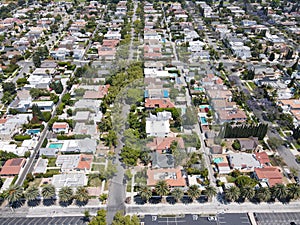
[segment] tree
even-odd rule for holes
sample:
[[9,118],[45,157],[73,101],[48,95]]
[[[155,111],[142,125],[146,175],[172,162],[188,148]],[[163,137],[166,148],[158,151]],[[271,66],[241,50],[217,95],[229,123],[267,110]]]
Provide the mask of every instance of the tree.
[[11,94],[17,93],[16,92],[16,88],[15,83],[11,82],[5,82],[1,84],[3,85],[2,86],[3,92],[7,92]]
[[122,161],[128,166],[135,166],[140,155],[140,150],[132,148],[129,147],[125,145],[122,150],[120,156],[122,157]]
[[115,215],[113,219],[112,225],[123,225],[121,224],[128,225],[139,225],[140,223],[140,222],[139,218],[135,215],[131,217],[128,215],[124,216],[122,212],[123,211],[118,211]]
[[248,176],[243,175],[238,177],[237,177],[235,181],[236,185],[240,188],[245,186],[249,186],[254,187],[257,183],[257,181],[256,180],[251,178]]
[[265,187],[260,187],[260,188],[256,190],[255,195],[255,197],[257,200],[266,202],[270,200],[271,198],[271,192],[269,188]]
[[210,201],[217,193],[217,191],[215,187],[210,185],[209,184],[206,188],[204,194],[205,192],[205,194],[208,198]]
[[72,200],[73,198],[73,191],[71,187],[65,186],[63,187],[59,190],[59,198],[61,202],[68,202]]
[[194,108],[192,107],[187,107],[186,112],[184,116],[183,124],[187,126],[192,126],[197,123],[197,114]]
[[49,199],[54,198],[56,194],[55,193],[55,189],[54,185],[50,184],[45,185],[42,189],[42,192],[41,192],[44,199]]
[[272,192],[272,196],[273,198],[277,198],[279,200],[284,200],[287,196],[288,198],[288,191],[285,185],[283,184],[276,184],[276,185],[272,187],[271,192]]
[[197,185],[191,185],[188,190],[187,193],[189,197],[193,200],[197,199],[201,194],[201,191]]
[[169,187],[166,181],[165,180],[161,180],[157,182],[155,186],[155,190],[158,195],[160,196],[164,196],[168,194],[169,192]]
[[225,196],[226,200],[231,201],[237,201],[235,200],[239,199],[240,195],[240,189],[236,186],[232,186],[226,189],[225,190]]
[[235,150],[240,150],[241,148],[241,146],[239,140],[236,139],[236,141],[235,139],[232,145],[232,148]]
[[82,187],[77,187],[77,189],[74,198],[75,196],[75,199],[79,202],[87,202],[89,199],[89,195],[88,191],[85,187],[81,186]]
[[105,145],[110,147],[118,145],[117,144],[117,136],[115,132],[116,131],[110,130],[104,140],[105,140]]
[[34,186],[29,186],[26,190],[25,194],[25,198],[30,201],[35,200],[39,197],[40,194],[39,191],[38,187]]
[[19,201],[21,198],[23,194],[23,188],[20,186],[12,185],[14,186],[9,187],[4,193],[4,198],[10,202],[8,203],[13,203]]
[[[61,82],[62,81],[53,81],[55,82],[51,83],[49,87],[53,89],[54,90],[56,94],[61,94],[63,91],[63,86]],[[63,102],[66,100],[65,98]]]
[[177,202],[183,197],[184,193],[182,189],[177,187],[173,189],[171,193],[172,196],[175,200]]
[[34,52],[33,57],[32,59],[35,67],[38,68],[41,66],[41,60],[40,56],[36,53],[35,54]]
[[106,211],[103,209],[101,209],[97,211],[97,215],[94,217],[92,219],[89,224],[90,225],[105,225],[107,224],[106,219]]
[[242,186],[241,189],[241,197],[245,199],[251,200],[255,195],[255,192],[252,186],[246,185],[247,186]]
[[141,185],[138,190],[141,197],[141,198],[147,202],[148,202],[151,197],[152,197],[152,192],[151,188],[146,185]]
[[289,184],[287,188],[288,192],[288,194],[289,198],[294,199],[296,200],[300,198],[300,186],[298,184],[292,183],[293,184]]

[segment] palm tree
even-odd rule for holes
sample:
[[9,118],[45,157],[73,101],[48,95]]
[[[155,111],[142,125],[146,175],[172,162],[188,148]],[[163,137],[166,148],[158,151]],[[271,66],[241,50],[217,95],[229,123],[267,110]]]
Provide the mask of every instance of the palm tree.
[[147,202],[149,201],[149,200],[152,196],[152,192],[151,188],[146,185],[142,185],[138,188],[140,189],[138,190],[140,194],[141,198]]
[[194,200],[200,196],[201,194],[201,190],[199,189],[197,185],[191,185],[188,190],[187,193],[189,197],[193,200]]
[[49,199],[54,198],[56,194],[55,193],[55,189],[54,185],[50,184],[48,184],[43,187],[41,192],[44,199]]
[[205,194],[208,198],[210,202],[212,198],[216,195],[217,195],[217,191],[215,187],[210,185],[209,185],[206,187]]
[[19,201],[21,198],[23,194],[23,188],[20,186],[14,186],[16,185],[9,187],[4,193],[4,198],[10,202],[8,203],[13,203]]
[[161,180],[157,182],[155,186],[155,190],[158,195],[162,197],[163,196],[167,195],[169,192],[169,187],[166,181],[165,180]]
[[34,186],[31,186],[27,188],[25,193],[25,197],[28,201],[32,201],[37,199],[39,196],[40,195],[38,187]]
[[242,198],[250,200],[251,199],[255,196],[255,192],[253,188],[253,187],[247,185],[247,186],[242,187],[241,190],[241,194]]
[[273,198],[277,198],[278,200],[282,200],[286,198],[288,194],[286,186],[283,184],[276,184],[276,185],[272,187],[272,194]]
[[75,196],[74,195],[75,199],[79,202],[87,202],[89,199],[89,195],[88,190],[84,187],[80,186],[82,187],[79,187],[77,188]]
[[182,198],[184,194],[183,190],[177,187],[173,189],[171,193],[171,194],[177,203],[181,198]]
[[291,199],[295,199],[295,200],[300,198],[300,186],[297,184],[293,183],[289,185],[288,186],[288,195]]
[[260,187],[260,188],[256,190],[255,195],[255,196],[257,199],[257,200],[266,202],[270,200],[271,198],[271,192],[269,188],[265,187]]
[[236,186],[231,186],[231,187],[226,189],[225,192],[225,198],[230,201],[237,201],[235,200],[239,199],[240,195],[240,189]]
[[59,198],[61,202],[68,202],[72,200],[73,198],[73,191],[71,187],[65,186],[66,187],[62,187],[59,191]]

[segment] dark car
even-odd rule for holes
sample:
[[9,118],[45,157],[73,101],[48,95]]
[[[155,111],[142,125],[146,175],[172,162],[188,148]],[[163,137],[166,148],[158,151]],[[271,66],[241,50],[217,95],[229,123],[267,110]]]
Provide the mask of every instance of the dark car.
[[298,184],[300,180],[298,176],[294,176],[294,179]]

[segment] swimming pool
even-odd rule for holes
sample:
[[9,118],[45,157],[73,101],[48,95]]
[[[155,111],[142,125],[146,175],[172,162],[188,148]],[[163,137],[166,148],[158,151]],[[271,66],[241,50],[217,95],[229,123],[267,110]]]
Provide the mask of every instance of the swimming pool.
[[201,124],[203,125],[208,124],[206,118],[204,117],[200,117]]
[[36,134],[40,133],[40,129],[27,129],[26,133],[29,134]]
[[211,106],[209,105],[199,105],[200,110],[201,109],[205,109],[206,108],[211,109]]
[[195,87],[194,90],[197,91],[203,91],[205,90],[201,87]]
[[57,149],[61,149],[63,145],[62,143],[51,143],[48,147],[48,148]]
[[217,157],[219,158],[214,158],[213,162],[214,160],[214,164],[215,162],[217,164],[223,162],[223,158],[221,157]]

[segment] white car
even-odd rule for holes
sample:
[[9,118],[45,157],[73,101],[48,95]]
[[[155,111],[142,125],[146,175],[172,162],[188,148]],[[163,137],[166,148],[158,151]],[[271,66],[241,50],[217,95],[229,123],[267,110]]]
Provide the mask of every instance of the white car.
[[217,221],[217,217],[215,216],[211,216],[207,218],[209,222],[210,221]]

